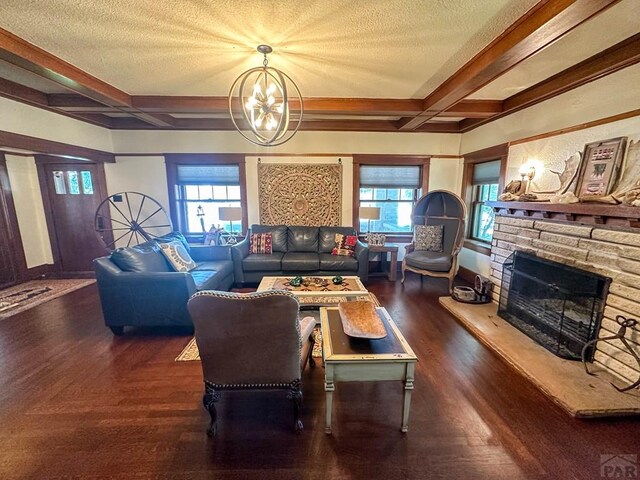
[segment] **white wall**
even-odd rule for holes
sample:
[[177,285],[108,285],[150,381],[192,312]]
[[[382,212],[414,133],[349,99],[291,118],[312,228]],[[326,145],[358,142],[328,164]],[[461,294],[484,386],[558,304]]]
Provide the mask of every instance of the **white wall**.
[[[640,65],[635,65],[576,89],[463,134],[460,151],[466,153],[508,142],[512,142],[630,111],[640,108]],[[640,116],[585,129],[509,146],[507,181],[518,178],[517,171],[521,164],[535,159],[546,165],[544,177],[535,178],[540,190],[554,183],[556,177],[547,171],[561,167],[564,160],[577,151],[582,152],[586,143],[621,136],[629,136],[631,140],[640,137]],[[460,256],[460,265],[477,273],[488,274],[490,269],[490,257],[464,248]]]
[[597,80],[558,96],[475,129],[462,135],[460,152],[467,153],[507,142],[519,140],[533,136],[635,110],[640,108],[640,64],[638,64]]
[[461,192],[463,169],[463,158],[443,158],[433,157],[430,159],[429,178],[429,190],[447,190],[458,194]]
[[163,156],[133,157],[122,157],[116,157],[116,163],[105,164],[105,172],[108,194],[112,195],[121,192],[133,191],[145,194],[155,199],[169,212],[169,204],[165,161]]
[[628,141],[640,139],[640,116],[576,131],[510,146],[508,160],[506,181],[520,178],[518,173],[520,166],[530,161],[543,167],[536,169],[536,175],[532,182],[531,188],[535,191],[545,191],[559,188],[558,176],[554,174],[549,170],[562,171],[566,159],[577,152],[583,153],[585,144],[607,139],[624,136],[628,137]]
[[38,181],[35,159],[31,157],[16,156],[7,154],[6,159],[8,174],[15,205],[19,228],[28,268],[53,263],[53,259],[50,241],[47,228],[43,203]]
[[100,127],[62,115],[4,98],[0,98],[0,130],[84,147],[112,152],[113,148],[110,130]]
[[116,152],[149,154],[170,153],[244,153],[258,156],[265,153],[276,154],[334,154],[338,156],[361,153],[382,154],[433,155],[457,155],[460,147],[460,134],[424,133],[329,132],[299,132],[287,143],[278,147],[258,147],[248,142],[238,132],[184,131],[130,131],[112,130],[114,148]]

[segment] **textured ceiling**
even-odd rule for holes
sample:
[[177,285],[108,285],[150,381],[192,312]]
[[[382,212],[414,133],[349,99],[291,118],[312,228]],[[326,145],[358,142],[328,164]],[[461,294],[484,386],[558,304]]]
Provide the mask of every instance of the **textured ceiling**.
[[298,84],[304,96],[322,97],[423,98],[535,4],[537,0],[275,0],[271,1],[245,0],[162,0],[2,0],[0,26],[130,94],[179,95],[226,95],[232,82],[244,69],[261,65],[261,57],[255,51],[256,44],[269,43],[275,48],[270,64],[287,72]]
[[633,35],[637,34],[640,30],[640,0],[622,0],[621,2],[579,26],[560,39],[537,54],[524,61],[498,79],[471,95],[470,98],[481,99],[504,99],[557,73]]

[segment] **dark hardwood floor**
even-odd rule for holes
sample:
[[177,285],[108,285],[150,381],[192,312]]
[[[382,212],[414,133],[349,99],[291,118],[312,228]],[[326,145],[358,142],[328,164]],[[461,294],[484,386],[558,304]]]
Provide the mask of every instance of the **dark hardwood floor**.
[[573,420],[481,344],[438,306],[437,297],[445,293],[445,281],[425,280],[424,285],[412,274],[405,286],[378,278],[368,284],[396,321],[419,358],[408,434],[399,433],[402,391],[400,383],[336,384],[333,437],[324,434],[323,367],[307,370],[303,376],[305,433],[296,437],[291,430],[291,408],[283,393],[224,393],[219,409],[218,439],[209,440],[204,433],[209,419],[201,403],[202,388],[200,362],[173,362],[190,337],[187,332],[147,330],[130,331],[116,338],[103,324],[96,286],[90,286],[0,322],[0,479],[108,478],[201,479],[432,479],[599,479],[601,454],[640,454],[640,421],[635,419]]

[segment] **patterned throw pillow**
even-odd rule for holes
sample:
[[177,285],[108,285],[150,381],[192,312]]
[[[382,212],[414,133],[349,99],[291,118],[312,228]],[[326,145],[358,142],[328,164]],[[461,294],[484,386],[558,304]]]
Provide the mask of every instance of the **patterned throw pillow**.
[[415,225],[415,251],[422,251],[443,252],[443,225],[432,225],[428,226],[424,225]]
[[257,234],[251,234],[250,239],[250,254],[272,254],[272,233],[259,233]]
[[343,256],[355,256],[355,248],[358,238],[357,236],[353,235],[349,235],[335,234],[335,245],[331,253],[332,255]]
[[178,240],[167,242],[158,242],[158,245],[170,264],[174,269],[175,271],[182,272],[187,272],[192,270],[198,266],[193,260],[183,244]]

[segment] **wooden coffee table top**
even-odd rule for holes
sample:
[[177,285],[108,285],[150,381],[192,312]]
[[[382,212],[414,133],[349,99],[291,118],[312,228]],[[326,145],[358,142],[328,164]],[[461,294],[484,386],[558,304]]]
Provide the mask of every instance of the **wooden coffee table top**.
[[409,362],[416,362],[417,358],[410,346],[387,312],[385,308],[378,306],[377,311],[387,332],[387,336],[380,339],[363,339],[350,337],[344,333],[341,318],[337,307],[327,307],[320,309],[324,354],[325,363],[339,362],[386,361]]
[[312,277],[326,279],[329,283],[326,287],[306,286],[293,287],[288,283],[295,276],[264,276],[257,289],[258,292],[274,290],[282,290],[289,291],[297,297],[301,306],[310,307],[316,307],[332,305],[345,301],[349,301],[358,300],[363,301],[367,300],[372,301],[374,305],[379,306],[379,302],[375,296],[368,292],[357,276],[343,276],[343,284],[339,285],[333,285],[331,276]]

